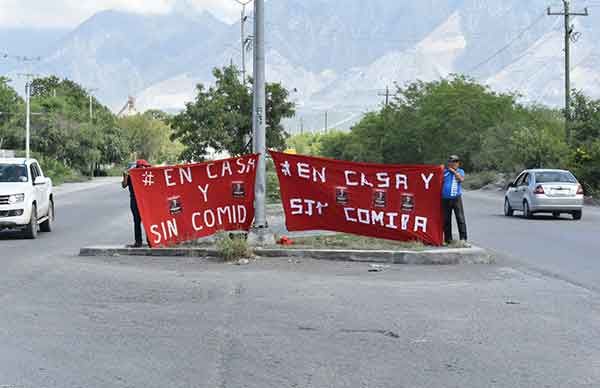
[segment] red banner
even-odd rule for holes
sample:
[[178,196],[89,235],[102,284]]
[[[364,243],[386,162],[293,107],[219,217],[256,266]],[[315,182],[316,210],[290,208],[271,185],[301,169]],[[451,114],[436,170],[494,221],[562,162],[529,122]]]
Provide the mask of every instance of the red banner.
[[257,159],[257,154],[242,157],[205,163],[131,170],[131,178],[143,224],[152,247],[170,246],[208,236],[220,231],[249,230],[254,218],[254,193]]
[[281,188],[282,201],[286,216],[286,226],[289,231],[324,230],[335,231],[386,239],[404,241],[421,241],[433,245],[443,245],[443,220],[441,204],[441,197],[444,169],[440,166],[418,165],[383,165],[347,162],[305,156],[271,152],[277,171]]

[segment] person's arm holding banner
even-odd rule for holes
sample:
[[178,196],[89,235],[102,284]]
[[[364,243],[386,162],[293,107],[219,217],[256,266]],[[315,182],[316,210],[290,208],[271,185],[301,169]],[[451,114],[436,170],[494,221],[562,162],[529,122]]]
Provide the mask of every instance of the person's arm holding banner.
[[127,171],[125,171],[124,173],[123,171],[122,183],[121,181],[122,187],[123,189],[127,188],[129,184],[129,175]]

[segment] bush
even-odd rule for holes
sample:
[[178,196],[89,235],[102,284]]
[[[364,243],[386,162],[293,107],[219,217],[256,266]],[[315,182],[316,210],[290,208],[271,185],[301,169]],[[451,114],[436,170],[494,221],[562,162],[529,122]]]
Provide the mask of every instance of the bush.
[[55,159],[35,154],[31,155],[38,160],[45,176],[51,178],[54,186],[58,186],[64,183],[83,182],[89,179],[78,171],[68,167],[63,163]]
[[246,236],[242,234],[235,234],[223,232],[217,235],[217,242],[216,244],[219,255],[226,261],[232,261],[252,257],[252,252],[246,240]]
[[468,190],[478,190],[490,184],[500,182],[499,185],[502,186],[504,185],[504,179],[502,175],[492,171],[481,171],[483,172],[467,173],[467,175],[463,187]]

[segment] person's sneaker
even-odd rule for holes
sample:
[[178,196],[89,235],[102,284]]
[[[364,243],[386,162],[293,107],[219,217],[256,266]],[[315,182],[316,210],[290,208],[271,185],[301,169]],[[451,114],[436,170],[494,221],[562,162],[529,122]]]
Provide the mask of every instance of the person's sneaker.
[[465,248],[471,248],[472,246],[471,244],[466,241],[468,240],[461,240],[460,243],[461,246]]

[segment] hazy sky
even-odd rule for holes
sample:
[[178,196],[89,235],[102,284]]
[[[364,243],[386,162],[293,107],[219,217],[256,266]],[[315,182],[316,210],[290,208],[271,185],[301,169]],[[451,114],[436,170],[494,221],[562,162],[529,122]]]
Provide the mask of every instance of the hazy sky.
[[188,3],[199,9],[208,9],[216,16],[224,20],[230,21],[238,15],[241,6],[234,0],[0,0],[0,27],[74,27],[98,11],[109,9],[116,9],[144,13],[162,13],[169,12],[178,3]]

